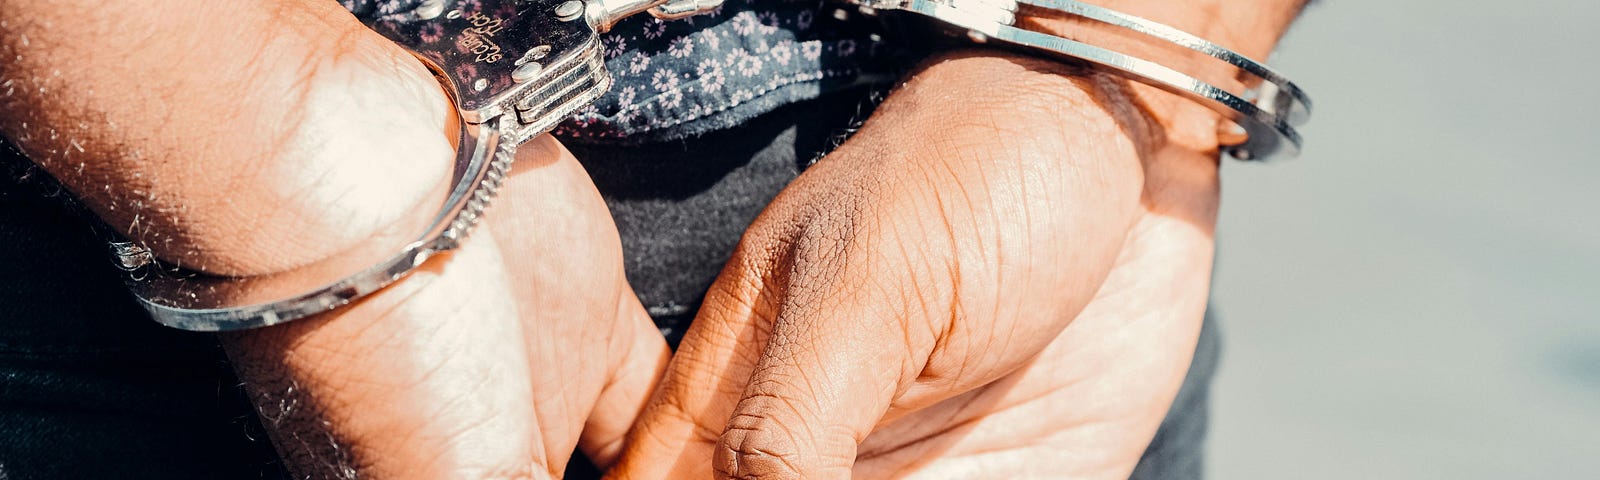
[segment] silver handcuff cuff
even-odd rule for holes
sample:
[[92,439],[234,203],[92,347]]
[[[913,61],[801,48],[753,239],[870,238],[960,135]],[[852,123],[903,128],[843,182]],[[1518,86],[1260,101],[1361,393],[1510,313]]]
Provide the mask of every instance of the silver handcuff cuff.
[[[114,260],[130,274],[127,282],[135,296],[158,323],[190,331],[230,331],[278,324],[339,308],[394,283],[435,255],[457,248],[476,225],[504,179],[519,145],[550,130],[599,97],[611,85],[598,37],[621,19],[644,12],[661,19],[674,19],[714,10],[722,0],[482,0],[478,1],[428,0],[411,12],[367,23],[369,27],[412,52],[435,73],[457,110],[460,130],[451,188],[442,207],[425,232],[398,252],[376,264],[351,265],[348,258],[333,258],[284,273],[247,277],[220,277],[189,271],[155,260],[148,250],[127,241],[112,244]],[[323,285],[306,293],[304,285]]]
[[[1131,79],[1186,97],[1215,111],[1235,124],[1246,136],[1244,143],[1223,147],[1226,153],[1239,160],[1265,160],[1298,155],[1302,140],[1295,128],[1308,121],[1311,102],[1305,92],[1270,67],[1219,45],[1173,27],[1132,15],[1073,0],[843,0],[867,15],[906,14],[928,18],[964,34],[973,42],[994,44],[1089,62]],[[1017,27],[1017,14],[1021,6],[1067,14],[1135,32],[1156,40],[1172,43],[1227,63],[1256,79],[1246,83],[1246,88],[1236,94],[1169,67],[1144,59],[1061,37]]]
[[[333,310],[382,289],[407,275],[430,257],[457,248],[475,226],[504,179],[519,145],[547,131],[599,97],[611,85],[597,37],[623,18],[646,11],[657,18],[674,19],[714,10],[723,0],[481,0],[454,9],[455,0],[428,0],[411,13],[368,23],[372,29],[407,48],[432,69],[457,108],[461,120],[452,187],[441,210],[424,233],[397,253],[375,264],[351,265],[348,259],[335,258],[280,274],[246,277],[212,276],[162,264],[148,250],[131,243],[113,243],[113,255],[121,267],[131,272],[128,283],[135,296],[160,324],[191,331],[224,331],[269,326]],[[1204,104],[1238,125],[1248,136],[1244,143],[1226,149],[1238,159],[1258,160],[1296,154],[1302,142],[1294,127],[1308,120],[1310,102],[1303,91],[1270,68],[1213,43],[1156,22],[1071,0],[842,0],[868,14],[898,11],[931,18],[964,32],[972,41],[997,43],[1089,61]],[[1015,26],[1019,4],[1072,14],[1180,45],[1232,64],[1262,81],[1237,95],[1155,62]],[[324,285],[305,293],[305,285]]]

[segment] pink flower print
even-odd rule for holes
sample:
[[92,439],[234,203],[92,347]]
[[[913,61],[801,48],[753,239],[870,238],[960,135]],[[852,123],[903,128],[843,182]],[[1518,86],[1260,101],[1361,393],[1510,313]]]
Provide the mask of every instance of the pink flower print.
[[710,113],[708,108],[703,104],[694,104],[688,108],[688,118],[692,119],[701,118],[708,115]]
[[768,52],[768,56],[779,65],[788,65],[793,55],[793,41],[785,39],[779,42]]
[[747,36],[753,34],[759,25],[759,21],[753,12],[747,11],[743,11],[736,14],[732,22],[733,30],[741,36]]
[[760,57],[754,56],[744,49],[734,49],[728,56],[727,63],[731,68],[745,77],[754,77],[761,73],[763,66],[763,62]]
[[641,73],[648,69],[651,62],[651,57],[641,52],[635,52],[630,59],[628,67],[629,72],[636,75]]
[[618,104],[625,110],[631,108],[637,96],[637,90],[635,86],[630,85],[621,90],[618,95]]
[[584,128],[593,124],[598,116],[598,109],[592,104],[578,110],[578,111],[571,120],[573,124],[579,128]]
[[709,49],[714,50],[719,49],[720,43],[720,39],[717,34],[716,30],[709,29],[701,31],[703,41]]
[[779,18],[776,12],[769,11],[765,11],[757,14],[757,18],[759,25],[759,29],[766,34],[771,34],[776,32],[779,27]]
[[604,36],[602,41],[605,53],[605,58],[610,59],[619,56],[626,51],[627,47],[625,38],[618,35]]
[[443,35],[443,26],[438,23],[428,23],[423,25],[419,32],[419,37],[426,43],[435,43],[442,39]]
[[630,106],[628,106],[621,109],[616,116],[617,123],[624,124],[629,123],[636,119],[639,113],[637,109]]
[[719,91],[722,87],[725,81],[722,69],[722,65],[712,58],[702,59],[697,66],[696,70],[696,74],[699,78],[701,92],[712,93]]
[[673,39],[668,46],[667,53],[674,58],[683,58],[692,54],[694,50],[694,44],[690,36],[681,36]]
[[801,10],[796,17],[796,26],[798,30],[808,30],[812,23],[813,19],[813,14],[811,10]]
[[652,18],[647,24],[643,30],[643,35],[649,39],[655,39],[661,37],[665,32],[666,28],[666,24],[663,20]]
[[678,80],[671,70],[663,69],[656,71],[652,78],[652,85],[659,91],[663,92],[676,90],[678,86]]
[[682,103],[683,97],[682,91],[674,89],[663,93],[657,96],[657,99],[662,107],[670,109],[676,108]]
[[801,53],[803,57],[812,60],[818,59],[821,52],[821,45],[820,41],[809,41],[801,43]]

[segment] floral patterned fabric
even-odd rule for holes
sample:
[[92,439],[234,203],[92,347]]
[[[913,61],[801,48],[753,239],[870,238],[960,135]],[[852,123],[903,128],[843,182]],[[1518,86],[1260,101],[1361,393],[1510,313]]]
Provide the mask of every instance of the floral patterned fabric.
[[[837,5],[820,0],[725,0],[725,4],[715,12],[674,21],[664,21],[642,14],[624,20],[601,38],[607,65],[615,81],[608,93],[555,130],[568,142],[616,144],[674,140],[725,128],[788,104],[817,97],[828,92],[859,85],[892,82],[914,56],[888,48],[871,33],[871,22],[845,22],[832,16]],[[347,8],[363,19],[402,14],[420,4],[422,0],[340,0]]]

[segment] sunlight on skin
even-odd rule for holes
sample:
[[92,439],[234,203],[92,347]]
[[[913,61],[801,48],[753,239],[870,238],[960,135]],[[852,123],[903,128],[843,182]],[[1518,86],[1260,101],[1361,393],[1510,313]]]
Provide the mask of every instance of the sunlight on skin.
[[[0,82],[10,82],[12,95],[0,99],[6,112],[21,112],[0,126],[27,155],[57,178],[109,224],[163,258],[207,273],[260,274],[286,270],[347,251],[387,229],[404,230],[394,241],[401,244],[420,233],[445,196],[453,156],[449,125],[456,120],[438,84],[414,57],[361,25],[332,1],[306,0],[282,3],[188,2],[159,9],[101,2],[8,2]],[[227,22],[196,20],[226,18]]]
[[[852,475],[1127,476],[1181,381],[1205,305],[1216,204],[1216,116],[1151,90],[1044,61],[987,53],[950,55],[914,75],[851,141],[788,187],[747,233],[648,407],[644,403],[667,360],[666,347],[623,279],[618,236],[590,180],[568,153],[548,137],[525,147],[501,204],[459,253],[434,258],[419,274],[345,310],[288,325],[231,335],[227,343],[278,445],[298,474],[403,478],[558,475],[576,445],[604,464],[621,455],[615,477],[739,476],[844,478]],[[350,250],[389,230],[416,231],[446,187],[451,115],[436,82],[404,53],[325,0],[273,4],[198,2],[155,11],[116,3],[0,1],[11,21],[0,28],[0,81],[23,89],[0,99],[0,108],[24,114],[0,122],[0,130],[110,223],[167,258],[214,274],[277,272]],[[1236,17],[1223,10],[1224,39],[1247,38],[1276,16]],[[621,441],[641,407],[642,422]]]
[[[0,101],[7,111],[27,114],[0,119],[4,133],[108,222],[167,258],[211,273],[244,274],[282,270],[354,249],[385,252],[374,236],[413,237],[439,208],[450,172],[452,115],[440,86],[415,60],[329,1],[251,2],[187,2],[158,9],[104,2],[33,2],[0,0],[7,22],[0,26],[0,55],[0,78],[22,88]],[[558,477],[576,446],[603,464],[611,460],[667,360],[667,346],[624,280],[619,236],[598,193],[574,157],[548,136],[524,145],[485,222],[459,251],[430,259],[416,274],[345,309],[277,326],[225,335],[227,349],[275,441],[296,477],[431,478]]]
[[[883,478],[1126,478],[1148,444],[1182,382],[1196,342],[1208,293],[1218,195],[1219,117],[1203,107],[1142,85],[1037,59],[983,52],[948,55],[912,75],[849,142],[796,179],[755,222],[717,282],[634,433],[613,478]],[[1301,5],[1300,0],[1197,6],[1173,24],[1259,57],[1265,56]],[[1152,2],[1110,0],[1110,7],[1165,20]],[[1072,22],[1036,18],[1043,28],[1068,29]]]

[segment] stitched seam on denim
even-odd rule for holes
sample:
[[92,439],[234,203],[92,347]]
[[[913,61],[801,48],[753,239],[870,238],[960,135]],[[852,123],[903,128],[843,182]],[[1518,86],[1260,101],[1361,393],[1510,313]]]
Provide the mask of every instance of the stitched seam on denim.
[[[758,91],[753,92],[750,98],[736,101],[703,113],[698,112],[676,117],[669,117],[662,122],[649,122],[637,129],[626,130],[630,134],[641,134],[678,126],[686,123],[715,115],[759,99],[770,93],[779,89],[799,84],[820,82],[826,80],[843,76],[861,74],[861,68],[840,70],[824,70],[816,72],[817,78],[802,78],[802,74],[791,75],[786,81],[773,83]],[[687,88],[680,88],[656,94],[631,109],[636,111],[642,106],[654,102],[669,92],[683,93]],[[573,118],[589,121],[605,120],[613,117],[596,114],[587,114]],[[586,131],[578,130],[567,134],[573,137],[593,137],[594,135]],[[702,79],[695,79],[693,83],[686,83],[685,86],[698,86]]]

